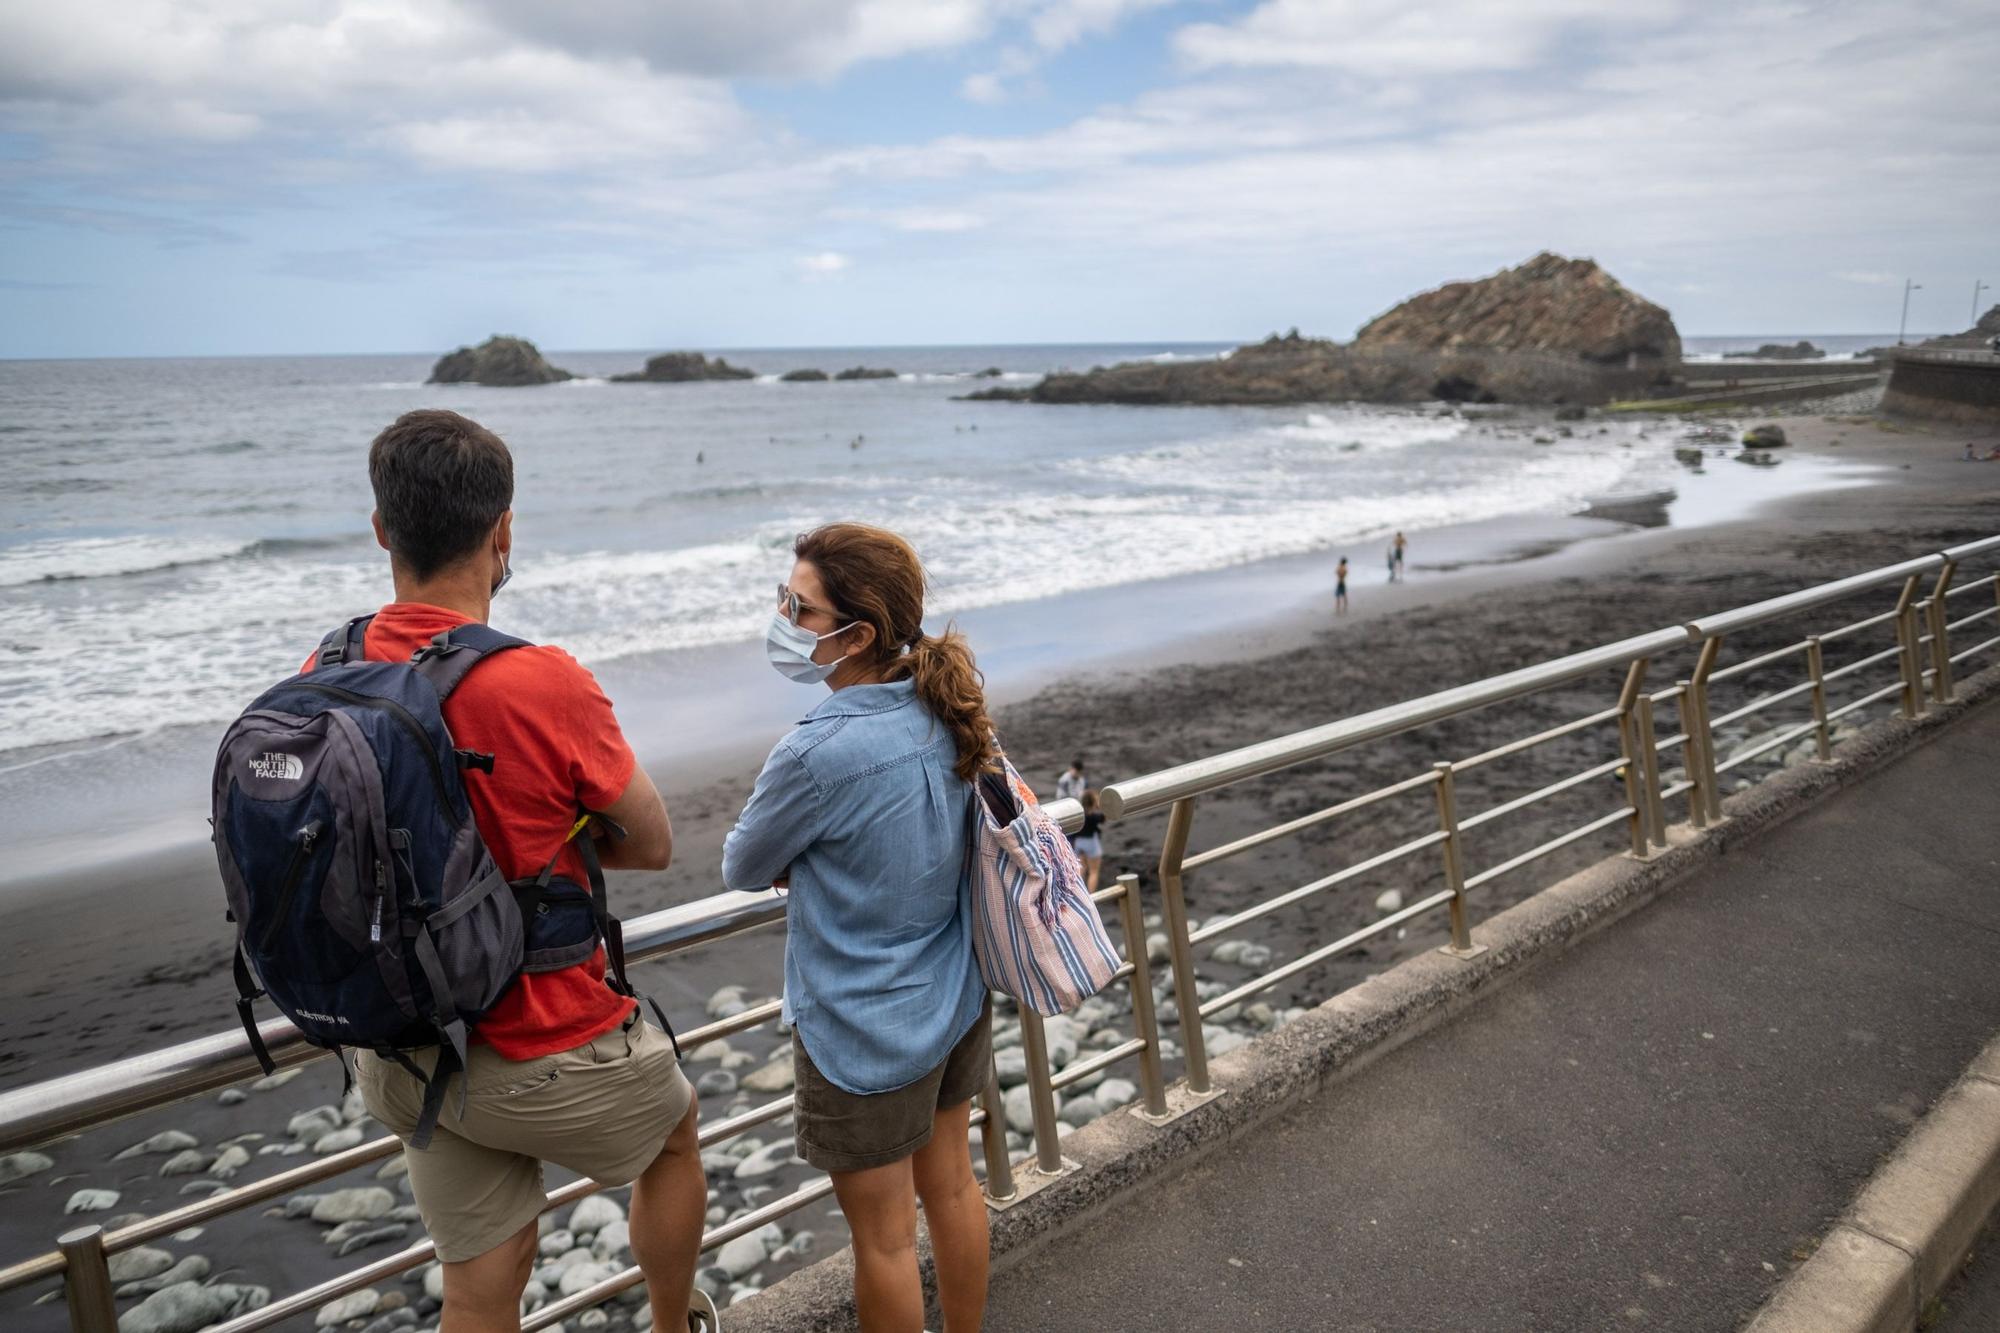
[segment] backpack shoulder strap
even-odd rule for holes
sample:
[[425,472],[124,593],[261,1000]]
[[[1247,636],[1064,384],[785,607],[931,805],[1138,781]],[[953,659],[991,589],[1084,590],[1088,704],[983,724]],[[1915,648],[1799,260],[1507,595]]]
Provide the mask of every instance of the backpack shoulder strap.
[[316,658],[315,666],[321,668],[364,659],[365,631],[374,618],[374,612],[351,620],[329,633],[322,640]]
[[433,685],[441,704],[459,686],[470,671],[487,657],[509,649],[532,646],[529,642],[497,631],[486,625],[473,623],[459,626],[436,636],[413,656],[412,662],[416,670]]

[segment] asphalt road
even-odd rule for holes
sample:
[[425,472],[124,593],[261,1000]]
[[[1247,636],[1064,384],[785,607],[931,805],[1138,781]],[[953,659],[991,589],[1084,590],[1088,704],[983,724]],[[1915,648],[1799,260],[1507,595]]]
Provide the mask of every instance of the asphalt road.
[[2000,706],[1989,706],[1882,771],[1726,857],[1714,869],[1247,1138],[1226,1146],[994,1280],[988,1328],[999,1330],[1737,1330],[2000,1023]]

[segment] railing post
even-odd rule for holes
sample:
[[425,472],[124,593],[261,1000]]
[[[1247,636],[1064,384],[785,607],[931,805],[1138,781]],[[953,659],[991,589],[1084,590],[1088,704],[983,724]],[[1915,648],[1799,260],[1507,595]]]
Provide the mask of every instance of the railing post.
[[1913,574],[1905,582],[1894,611],[1899,651],[1898,661],[1902,679],[1901,708],[1905,719],[1916,719],[1923,708],[1922,684],[1919,663],[1917,622],[1914,606],[1921,576]]
[[1647,659],[1641,658],[1631,663],[1619,701],[1619,732],[1623,764],[1621,772],[1631,815],[1630,829],[1631,855],[1638,860],[1649,856],[1650,791],[1657,790],[1641,772],[1640,745],[1634,734],[1637,726],[1635,707],[1640,695],[1648,665]]
[[1656,847],[1664,849],[1668,844],[1666,820],[1659,767],[1656,730],[1651,696],[1642,693],[1636,701],[1635,727],[1639,743],[1652,842]]
[[1156,1117],[1166,1115],[1167,1108],[1159,1048],[1159,1034],[1150,977],[1150,961],[1147,954],[1137,874],[1127,873],[1118,877],[1120,914],[1128,958],[1134,969],[1130,980],[1136,1035],[1145,1045],[1139,1054],[1140,1078],[1146,1113]]
[[1051,1070],[1042,1016],[1023,1004],[1019,1009],[1038,1169],[1049,1175],[1061,1174],[1062,1165],[1053,1090],[1051,1083]]
[[1822,644],[1820,636],[1814,635],[1807,638],[1807,659],[1812,688],[1810,695],[1815,727],[1817,757],[1823,761],[1831,759],[1831,746]]
[[1948,635],[1949,610],[1945,598],[1956,569],[1956,562],[1948,559],[1940,571],[1930,596],[1933,678],[1933,698],[1938,703],[1949,703],[1954,696]]
[[1165,927],[1169,942],[1176,1000],[1185,1055],[1186,1083],[1190,1090],[1198,1094],[1210,1091],[1209,1076],[1182,879],[1182,866],[1192,821],[1195,800],[1186,796],[1172,805],[1159,863]]
[[90,1224],[62,1234],[56,1242],[65,1259],[64,1286],[72,1333],[116,1333],[118,1321],[103,1241],[103,1227]]
[[1003,1097],[994,1063],[989,1059],[988,1080],[979,1100],[986,1117],[981,1126],[981,1146],[986,1168],[985,1196],[994,1203],[1005,1203],[1017,1197],[1018,1191],[1013,1178],[1012,1165],[1006,1142],[1007,1129]]
[[1690,825],[1697,830],[1707,827],[1706,779],[1704,767],[1698,713],[1694,703],[1691,682],[1684,678],[1676,682],[1676,707],[1680,728],[1686,737],[1682,751],[1690,788],[1688,793]]
[[1457,823],[1453,766],[1441,760],[1433,765],[1437,778],[1434,788],[1438,810],[1440,830],[1445,835],[1441,846],[1443,865],[1447,886],[1453,895],[1449,905],[1451,943],[1440,947],[1440,951],[1461,959],[1469,959],[1485,952],[1486,946],[1474,945],[1469,934],[1460,832]]
[[1689,687],[1695,722],[1701,737],[1700,749],[1703,772],[1702,793],[1706,816],[1711,823],[1722,818],[1718,771],[1708,703],[1708,682],[1721,646],[1721,635],[1712,635],[1703,642]]

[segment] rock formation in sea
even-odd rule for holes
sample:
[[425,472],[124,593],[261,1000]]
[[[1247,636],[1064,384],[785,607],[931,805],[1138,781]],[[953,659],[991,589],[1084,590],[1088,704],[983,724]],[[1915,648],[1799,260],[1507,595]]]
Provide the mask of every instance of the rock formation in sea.
[[1049,376],[1029,389],[986,389],[967,397],[1056,403],[1199,404],[1279,404],[1338,401],[1413,402],[1432,400],[1531,403],[1600,403],[1672,380],[1680,367],[1680,338],[1667,312],[1626,289],[1590,259],[1570,259],[1544,252],[1520,266],[1478,281],[1453,283],[1410,299],[1366,325],[1351,344],[1304,337],[1295,329],[1208,361],[1143,362]]
[[1971,328],[1961,333],[1936,337],[1924,340],[1919,346],[1932,348],[1984,350],[1989,347],[1991,339],[2000,335],[2000,305],[1996,305],[1985,312]]
[[876,379],[892,379],[897,377],[897,372],[892,369],[856,366],[836,373],[833,378],[839,381],[846,381]]
[[676,351],[655,356],[648,359],[643,370],[609,377],[615,382],[688,382],[718,380],[738,380],[755,378],[756,371],[731,365],[723,358],[710,359],[701,353],[689,351]]
[[521,338],[495,334],[477,347],[462,347],[438,359],[427,383],[471,383],[494,387],[520,387],[565,381],[573,378],[570,372],[551,366],[532,342]]
[[1754,351],[1740,351],[1724,353],[1726,359],[1791,360],[1822,359],[1827,353],[1806,339],[1790,345],[1771,343],[1762,344]]
[[780,382],[823,382],[829,379],[828,374],[822,370],[811,368],[804,368],[791,371],[779,376]]

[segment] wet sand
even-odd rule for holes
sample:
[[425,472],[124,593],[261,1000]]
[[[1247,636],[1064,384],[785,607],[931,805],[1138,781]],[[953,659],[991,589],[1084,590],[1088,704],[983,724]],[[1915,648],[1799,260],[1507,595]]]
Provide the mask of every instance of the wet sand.
[[[1567,519],[1521,535],[1520,558],[1441,571],[1452,560],[1413,541],[1407,584],[1356,575],[1350,616],[1331,616],[1329,565],[1325,594],[1281,614],[1101,657],[1091,669],[1055,680],[996,709],[1005,743],[1030,778],[1047,785],[1073,752],[1086,754],[1098,782],[1159,768],[2000,531],[2000,465],[1959,462],[1966,433],[1864,420],[1782,419],[1797,443],[1787,455],[1837,459],[1882,469],[1877,483],[1801,496],[1744,520],[1711,527],[1610,527],[1612,518],[1647,524],[1652,505],[1609,506],[1587,531]],[[154,856],[10,896],[0,918],[7,959],[0,1087],[12,1086],[229,1026],[233,993],[213,868],[199,853]],[[1227,790],[1200,803],[1193,847],[1207,847],[1609,705],[1618,681],[1592,679]],[[117,1212],[172,1206],[182,1181],[158,1176],[156,1158],[105,1166],[112,1151],[171,1125],[209,1144],[249,1131],[279,1140],[291,1111],[338,1099],[338,1076],[327,1064],[235,1108],[206,1097],[53,1147],[57,1168],[0,1191],[0,1243],[10,1258],[45,1245],[62,1226],[61,1201],[83,1183],[124,1189]],[[1205,919],[1329,873],[1432,828],[1428,794],[1419,791],[1189,877],[1190,910]],[[663,875],[618,874],[614,899],[627,916],[715,891],[722,838],[747,793],[763,743],[708,758],[706,775],[684,764],[655,767],[675,815],[677,863]],[[1392,888],[1411,898],[1438,885],[1437,864],[1423,855],[1261,921],[1244,935],[1288,957],[1374,919],[1377,894]],[[767,932],[643,969],[643,980],[681,1024],[696,1023],[707,994],[727,980],[773,994],[778,980],[778,939]],[[173,1248],[225,1254],[252,1281],[311,1281],[350,1265],[306,1240],[303,1224],[251,1217],[213,1227],[214,1236]],[[1461,784],[1462,817],[1611,756],[1613,739],[1600,728],[1489,767]],[[1470,838],[1471,869],[1492,864],[1618,803],[1621,793],[1610,778],[1564,794]],[[1435,916],[1293,979],[1267,997],[1276,1005],[1308,1003],[1441,939]],[[1478,892],[1474,920],[1625,844],[1616,826]],[[1106,873],[1150,871],[1163,821],[1151,815],[1107,828]],[[52,1306],[25,1317],[19,1294],[0,1298],[9,1326],[60,1327]],[[1732,655],[1786,641],[1789,625],[1745,636]],[[1683,660],[1655,667],[1654,689],[1689,669]],[[301,1159],[257,1157],[242,1180]],[[1237,970],[1204,959],[1202,975],[1231,981]],[[1844,619],[1886,608],[1878,593]],[[1741,466],[1720,455],[1702,461],[1710,471]],[[737,1039],[761,1057],[772,1042]]]

